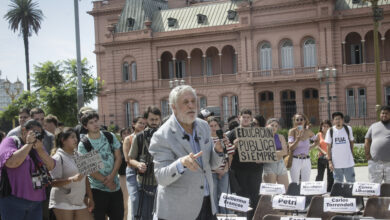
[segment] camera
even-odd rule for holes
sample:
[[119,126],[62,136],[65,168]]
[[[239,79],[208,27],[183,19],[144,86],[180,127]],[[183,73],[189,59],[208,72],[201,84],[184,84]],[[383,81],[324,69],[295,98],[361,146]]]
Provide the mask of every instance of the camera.
[[144,134],[146,139],[149,140],[151,139],[153,135],[157,130],[157,128],[150,128],[146,130],[145,130]]
[[42,141],[44,137],[44,134],[38,131],[34,131],[35,138],[38,140]]

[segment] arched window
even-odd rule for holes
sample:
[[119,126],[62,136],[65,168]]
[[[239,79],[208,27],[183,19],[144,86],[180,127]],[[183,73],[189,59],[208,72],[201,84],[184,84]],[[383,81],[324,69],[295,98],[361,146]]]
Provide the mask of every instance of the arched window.
[[132,62],[131,64],[132,76],[132,81],[136,81],[137,79],[137,66],[136,62]]
[[129,65],[126,61],[124,64],[123,62],[122,70],[123,80],[124,82],[128,82],[129,78]]
[[130,101],[125,104],[126,121],[126,125],[129,127],[131,127],[133,119],[138,116],[139,116],[139,105],[137,101]]
[[284,69],[290,69],[294,67],[293,50],[293,45],[291,41],[292,40],[285,40],[281,46],[281,68]]
[[272,52],[271,45],[268,43],[263,43],[260,48],[259,52],[260,58],[259,62],[260,64],[260,70],[271,70],[272,68]]
[[316,45],[314,39],[310,38],[306,40],[303,45],[303,53],[304,63],[304,67],[315,67],[317,63],[316,54]]

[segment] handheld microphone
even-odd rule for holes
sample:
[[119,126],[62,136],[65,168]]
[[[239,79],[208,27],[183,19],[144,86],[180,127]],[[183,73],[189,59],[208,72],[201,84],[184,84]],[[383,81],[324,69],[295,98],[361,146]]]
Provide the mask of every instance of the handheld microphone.
[[223,131],[220,129],[216,131],[216,133],[221,144],[223,149],[224,157],[227,158],[228,158],[228,155],[226,147],[223,140]]

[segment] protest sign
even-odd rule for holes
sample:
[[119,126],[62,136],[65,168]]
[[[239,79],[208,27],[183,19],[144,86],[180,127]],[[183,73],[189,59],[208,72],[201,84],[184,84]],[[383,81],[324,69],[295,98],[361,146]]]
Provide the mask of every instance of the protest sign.
[[305,204],[306,198],[303,196],[295,196],[281,195],[277,195],[273,197],[272,202],[272,206],[274,209],[291,210],[304,210],[305,208]]
[[300,194],[303,195],[321,195],[327,193],[327,187],[324,181],[316,181],[314,182],[302,182],[300,188]]
[[247,212],[249,209],[249,199],[247,198],[229,194],[223,193],[222,193],[220,197],[219,204],[220,207],[225,207],[228,209],[230,209],[242,212]]
[[380,194],[380,184],[376,183],[354,182],[356,183],[353,184],[352,195],[355,196],[379,196]]
[[324,200],[324,212],[328,212],[345,213],[351,213],[356,212],[356,198],[352,198],[334,197],[325,197]]
[[258,162],[265,163],[276,162],[277,160],[275,144],[274,140],[274,136],[271,129],[267,128],[254,127],[252,128],[240,127],[236,129],[236,136],[238,139],[237,145],[240,162]]
[[272,195],[285,194],[285,186],[282,184],[263,183],[262,184],[261,182],[260,189],[260,195]]
[[74,160],[75,160],[76,165],[80,173],[84,175],[88,175],[98,171],[104,168],[104,165],[100,155],[96,150],[91,150],[91,151],[85,154],[81,155],[76,155]]
[[286,217],[281,217],[280,220],[321,220],[321,218],[311,218],[296,216],[284,216]]

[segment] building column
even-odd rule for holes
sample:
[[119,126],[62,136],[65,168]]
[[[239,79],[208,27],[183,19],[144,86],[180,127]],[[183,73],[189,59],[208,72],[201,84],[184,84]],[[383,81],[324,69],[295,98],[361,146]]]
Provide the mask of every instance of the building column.
[[343,65],[346,65],[346,50],[345,52],[346,48],[346,45],[345,47],[346,42],[344,40],[342,43],[342,48],[343,62],[342,60]]
[[188,77],[191,77],[191,57],[189,57],[191,56],[187,57],[188,67]]
[[176,58],[174,57],[172,58],[173,66],[173,79],[176,79],[177,78],[176,71]]
[[279,119],[282,117],[281,110],[282,112],[281,97],[280,95],[281,91],[279,88],[275,88],[273,91],[274,101],[274,117]]
[[235,51],[235,55],[236,69],[234,73],[235,74],[236,74],[240,71],[238,71],[239,67],[238,58],[238,52]]
[[158,69],[158,79],[162,79],[161,66],[161,59],[157,59]]
[[220,74],[221,76],[223,74],[222,67],[222,53],[220,53],[218,54],[219,58],[219,62]]
[[361,40],[362,48],[362,63],[365,64],[366,63],[365,48],[365,40],[363,40],[365,39]]
[[385,39],[387,38],[383,37],[381,39],[381,46],[382,50],[381,59],[379,60],[384,61],[385,61]]
[[202,75],[205,76],[207,75],[207,68],[206,55],[204,54],[202,55],[203,61],[203,65],[204,63],[203,70],[203,71]]

